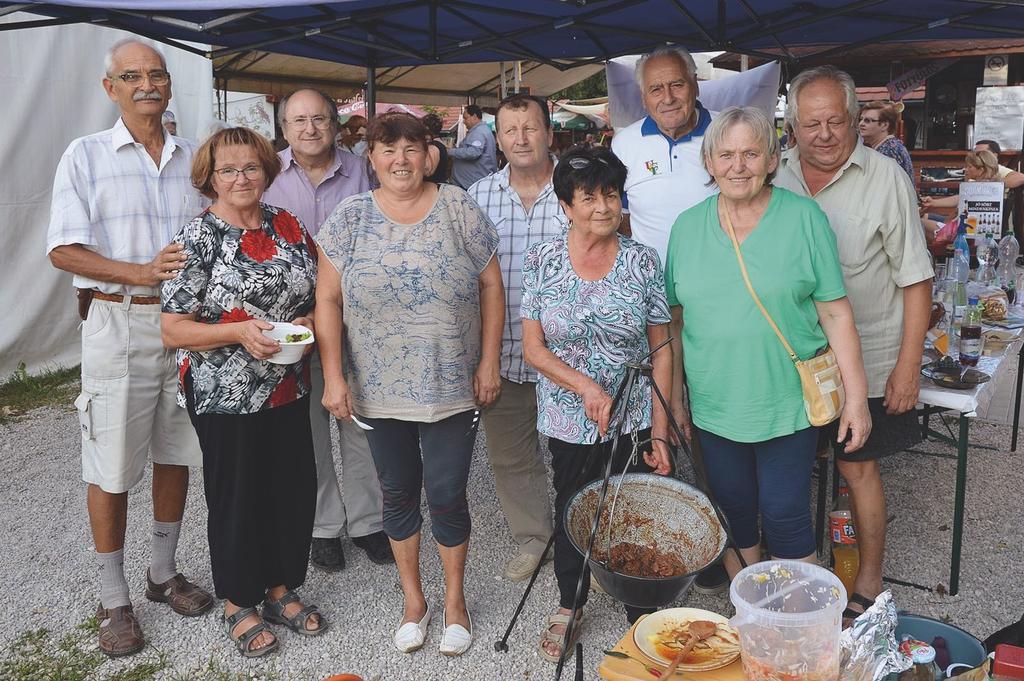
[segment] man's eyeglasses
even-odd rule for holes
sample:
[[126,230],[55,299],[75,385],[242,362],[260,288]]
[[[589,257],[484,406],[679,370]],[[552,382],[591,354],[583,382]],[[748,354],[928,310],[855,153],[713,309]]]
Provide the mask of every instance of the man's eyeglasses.
[[218,174],[222,181],[229,182],[233,182],[237,180],[240,173],[250,180],[257,180],[264,176],[264,170],[261,166],[255,165],[249,165],[242,169],[238,169],[233,167],[226,167],[213,171]]
[[122,80],[126,85],[133,86],[140,85],[147,78],[151,85],[160,86],[167,84],[170,80],[170,73],[164,70],[154,70],[145,74],[138,72],[128,72],[114,76],[113,78]]
[[863,116],[859,118],[859,122],[864,123],[874,123],[876,124],[880,122],[880,119],[876,118],[872,118]]
[[607,166],[608,164],[605,159],[599,157],[595,158],[581,157],[577,156],[569,159],[567,162],[570,167],[575,170],[581,170],[588,167],[595,162],[599,162]]
[[317,128],[322,129],[327,128],[331,121],[329,117],[321,115],[311,116],[302,116],[293,118],[285,121],[288,125],[295,129],[305,129],[310,122]]

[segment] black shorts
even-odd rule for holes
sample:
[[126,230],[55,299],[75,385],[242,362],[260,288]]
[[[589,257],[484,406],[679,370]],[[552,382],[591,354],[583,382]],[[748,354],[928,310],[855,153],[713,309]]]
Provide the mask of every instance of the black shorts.
[[857,451],[849,453],[844,452],[844,443],[837,443],[839,419],[820,428],[818,450],[822,450],[831,442],[837,460],[850,461],[865,461],[876,460],[894,453],[904,451],[922,441],[923,437],[915,408],[901,415],[887,415],[882,397],[868,399],[869,410],[872,420],[872,431],[865,445]]

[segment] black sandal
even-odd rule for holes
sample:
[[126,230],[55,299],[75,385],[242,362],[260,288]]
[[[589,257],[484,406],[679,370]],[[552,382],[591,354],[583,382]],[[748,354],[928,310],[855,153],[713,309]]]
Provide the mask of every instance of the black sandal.
[[[844,610],[842,614],[843,620],[854,620],[861,615],[874,604],[874,600],[870,599],[859,593],[855,592],[849,597],[848,605]],[[857,611],[849,607],[849,603],[857,604],[864,609]]]
[[[284,613],[286,606],[294,602],[302,604],[299,597],[293,590],[289,590],[277,600],[265,599],[263,603],[263,617],[268,621],[288,627],[292,631],[301,635],[310,636],[318,636],[328,629],[328,622],[316,605],[307,605],[291,617],[286,617]],[[308,628],[309,618],[314,615],[318,615],[317,628],[313,629]]]
[[239,610],[227,617],[222,613],[221,618],[228,638],[234,643],[240,654],[247,658],[254,658],[263,656],[277,649],[279,645],[277,637],[275,635],[272,643],[255,649],[251,647],[252,642],[263,632],[272,633],[262,619],[256,624],[240,634],[236,638],[232,633],[236,625],[249,616],[260,616],[254,607],[246,607]]

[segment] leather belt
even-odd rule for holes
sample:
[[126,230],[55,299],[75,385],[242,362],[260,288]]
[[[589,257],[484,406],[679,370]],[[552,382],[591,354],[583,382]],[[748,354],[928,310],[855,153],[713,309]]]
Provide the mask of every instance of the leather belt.
[[[147,305],[154,305],[162,303],[160,296],[131,296],[131,300],[130,304]],[[110,294],[98,291],[93,291],[92,296],[95,299],[119,303],[123,302],[125,297],[120,294]]]

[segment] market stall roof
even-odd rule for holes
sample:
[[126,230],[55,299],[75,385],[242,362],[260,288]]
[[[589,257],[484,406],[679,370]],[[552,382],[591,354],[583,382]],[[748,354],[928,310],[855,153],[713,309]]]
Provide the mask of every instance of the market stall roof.
[[[255,50],[213,59],[214,75],[221,87],[234,91],[255,92],[283,96],[301,85],[316,87],[339,99],[346,99],[363,90],[367,76],[366,67]],[[500,89],[500,67],[494,63],[459,64],[385,67],[377,70],[377,101],[414,101],[421,104],[438,105],[460,105],[472,100],[483,106],[494,106],[497,102]],[[545,97],[564,89],[603,69],[603,64],[590,64],[563,71],[543,63],[528,61],[521,65],[522,83],[530,92]],[[511,63],[506,61],[506,69],[511,70]],[[511,74],[506,73],[507,83]]]
[[[963,40],[933,40],[864,46],[845,50],[840,53],[832,52],[825,57],[816,57],[814,54],[833,49],[835,45],[797,46],[789,48],[790,52],[800,60],[801,65],[812,66],[817,64],[830,63],[840,65],[849,63],[864,64],[887,64],[894,61],[906,62],[951,57],[975,57],[998,53],[1024,53],[1024,23],[1016,33],[1021,35],[1021,39],[999,38],[967,41]],[[740,53],[726,52],[710,60],[715,67],[738,69],[740,62]],[[766,52],[775,56],[752,57],[748,63],[753,66],[765,61],[776,60],[784,55],[780,48],[767,48]]]
[[[372,67],[530,60],[561,70],[622,55],[639,53],[666,42],[680,43],[696,50],[720,50],[757,55],[769,48],[780,48],[783,60],[795,61],[792,46],[834,45],[805,56],[819,59],[867,44],[921,40],[975,40],[1001,36],[1024,37],[1024,5],[1018,0],[931,0],[925,3],[902,0],[712,0],[699,3],[670,0],[347,0],[325,3],[299,0],[77,0],[0,2],[0,12],[23,10],[53,18],[32,22],[14,22],[0,26],[0,30],[59,23],[86,22],[120,28],[219,58],[260,50]],[[191,41],[215,46],[207,52],[179,41]]]

